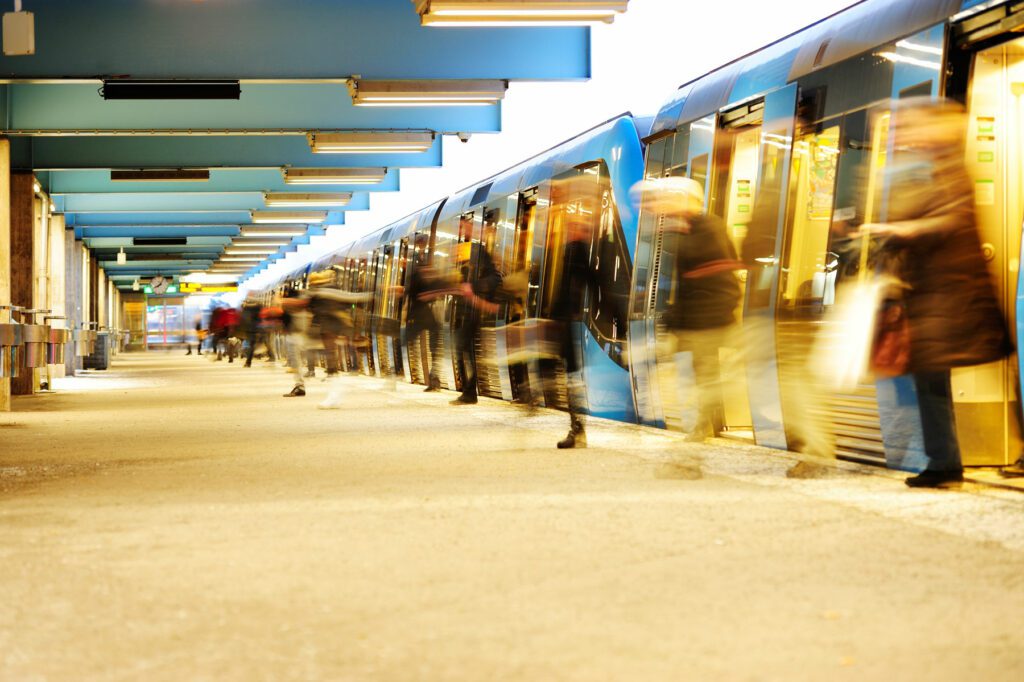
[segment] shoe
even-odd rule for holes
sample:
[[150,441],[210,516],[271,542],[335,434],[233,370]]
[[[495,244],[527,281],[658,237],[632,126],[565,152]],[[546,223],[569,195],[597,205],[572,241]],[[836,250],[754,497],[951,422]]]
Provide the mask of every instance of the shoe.
[[192,355],[192,351],[190,349],[186,354],[186,356],[191,355]]
[[455,405],[459,405],[476,404],[479,400],[474,396],[470,397],[466,396],[461,396],[453,400],[448,404]]
[[999,473],[1003,478],[1013,478],[1024,477],[1024,462],[1017,461],[1019,462],[1001,469]]
[[341,405],[339,396],[330,393],[326,399],[317,405],[317,408],[323,410],[329,410],[340,409]]
[[587,447],[586,432],[581,430],[577,432],[576,433],[572,429],[564,439],[560,440],[557,444],[557,449],[578,449]]
[[250,362],[246,362],[244,365],[244,367],[248,368],[251,367],[251,363]]
[[961,487],[963,480],[963,475],[962,471],[932,471],[926,470],[917,475],[906,479],[905,482],[907,486],[915,488],[931,488],[948,489]]
[[291,391],[282,397],[302,397],[306,395],[305,389],[301,386],[295,386]]
[[309,370],[311,371],[307,371],[304,375],[304,378],[314,378],[315,376],[315,371]]
[[442,388],[438,385],[434,384],[430,384],[427,388],[425,388],[423,392],[439,392]]

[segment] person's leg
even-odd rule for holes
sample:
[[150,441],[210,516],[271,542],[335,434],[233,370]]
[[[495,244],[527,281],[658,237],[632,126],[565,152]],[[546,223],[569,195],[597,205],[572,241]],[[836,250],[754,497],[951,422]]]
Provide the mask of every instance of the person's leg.
[[479,319],[475,312],[471,311],[466,315],[459,333],[459,340],[457,344],[457,356],[462,377],[462,389],[460,397],[452,403],[477,403],[477,383],[475,349],[475,344],[479,326]]
[[559,449],[574,448],[585,448],[587,444],[585,428],[585,422],[588,406],[582,370],[583,366],[579,351],[580,345],[577,335],[577,324],[571,321],[566,323],[562,347],[563,363],[565,371],[567,384],[567,396],[570,418],[570,429],[568,435],[556,445]]
[[439,390],[441,386],[439,375],[439,353],[441,337],[441,329],[440,325],[433,325],[425,329],[427,335],[429,360],[428,381],[428,388],[435,390]]
[[253,358],[258,337],[256,333],[250,332],[248,335],[245,362],[245,367],[250,367]]
[[928,461],[926,470],[917,476],[907,479],[907,484],[913,487],[940,487],[961,482],[963,469],[956,429],[951,386],[950,371],[916,373],[913,375],[919,406],[925,450]]
[[692,434],[696,439],[714,436],[721,431],[723,410],[721,386],[721,371],[719,357],[719,336],[716,329],[693,334],[690,346],[692,352],[694,375],[697,387],[699,409],[697,423]]
[[300,397],[305,395],[305,385],[302,373],[301,359],[302,349],[302,340],[299,334],[290,334],[285,338],[287,358],[288,362],[295,377],[293,389],[286,397]]

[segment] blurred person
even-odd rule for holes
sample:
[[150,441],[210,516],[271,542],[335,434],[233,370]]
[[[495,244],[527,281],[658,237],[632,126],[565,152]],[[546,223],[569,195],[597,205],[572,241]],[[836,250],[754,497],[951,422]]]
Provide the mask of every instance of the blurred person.
[[736,311],[741,299],[741,288],[735,272],[743,269],[722,219],[704,212],[704,191],[700,183],[684,176],[644,181],[642,185],[646,207],[653,212],[666,216],[666,236],[674,244],[674,294],[662,320],[667,330],[675,336],[677,373],[683,372],[684,353],[690,353],[696,387],[698,408],[696,422],[686,440],[699,442],[719,434],[723,428],[724,412],[721,384],[720,349],[730,345],[736,329]]
[[211,315],[210,330],[213,336],[213,341],[216,354],[215,360],[220,361],[225,353],[228,357],[229,363],[233,362],[238,345],[230,342],[234,337],[240,318],[238,312],[235,308],[221,305],[215,308]]
[[[554,293],[550,313],[560,344],[560,361],[564,368],[567,381],[567,392],[570,421],[569,433],[555,445],[560,449],[585,448],[587,444],[585,427],[588,408],[583,378],[583,361],[581,355],[584,340],[581,336],[583,309],[588,290],[597,284],[595,271],[590,268],[590,253],[595,211],[585,212],[582,205],[568,205],[564,213],[565,242],[563,246],[561,268]],[[565,193],[573,198],[571,179]],[[554,376],[553,371],[541,372],[546,376]],[[550,364],[550,360],[541,360],[545,364]]]
[[476,404],[478,400],[476,345],[480,334],[482,312],[495,312],[498,308],[495,298],[496,292],[501,285],[502,279],[487,248],[483,243],[467,240],[458,245],[457,259],[460,285],[457,289],[456,310],[456,319],[461,321],[456,339],[456,360],[462,380],[462,390],[459,397],[450,402],[454,405]]
[[265,325],[264,306],[254,297],[249,297],[243,305],[241,314],[242,328],[247,337],[248,343],[246,354],[245,367],[250,367],[257,345],[262,343],[266,349],[269,361],[274,361],[274,355],[270,335]]
[[905,367],[917,390],[927,464],[924,471],[905,480],[908,486],[937,488],[960,487],[964,476],[955,422],[950,373],[952,368],[987,363],[1003,358],[1013,350],[982,250],[975,216],[973,186],[964,164],[964,137],[967,128],[965,112],[959,104],[914,98],[900,102],[895,111],[893,128],[898,152],[891,169],[888,222],[862,225],[860,230],[878,238],[882,255],[896,264],[897,274],[907,285],[901,294],[909,333],[909,357]]
[[303,300],[297,297],[297,292],[293,289],[289,289],[284,292],[281,302],[281,321],[282,331],[285,335],[286,352],[289,371],[294,374],[294,384],[292,390],[283,397],[302,397],[306,395],[303,371],[304,340],[308,314],[303,308]]
[[[302,294],[306,308],[312,316],[311,329],[317,330],[324,347],[328,379],[335,378],[339,373],[338,337],[353,334],[352,308],[354,304],[366,302],[372,297],[370,293],[358,294],[342,290],[337,285],[335,271],[333,269],[309,274],[308,287]],[[318,404],[319,409],[338,409],[340,405],[340,395],[338,387],[334,386],[324,401]]]
[[438,371],[438,352],[440,343],[441,327],[434,310],[433,304],[440,287],[434,271],[429,262],[428,248],[429,238],[425,235],[417,235],[415,242],[415,255],[408,283],[405,287],[399,287],[399,294],[405,296],[407,315],[406,319],[407,343],[410,353],[419,352],[423,335],[427,334],[430,361],[425,392],[439,391],[441,387]]

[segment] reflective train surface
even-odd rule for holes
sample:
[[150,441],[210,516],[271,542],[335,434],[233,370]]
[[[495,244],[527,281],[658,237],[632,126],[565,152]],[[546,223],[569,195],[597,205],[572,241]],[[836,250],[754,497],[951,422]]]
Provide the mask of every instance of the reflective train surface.
[[[628,191],[639,180],[685,175],[704,186],[707,211],[722,218],[746,270],[739,275],[744,291],[739,342],[720,350],[723,364],[739,368],[724,379],[724,435],[779,449],[801,449],[807,422],[815,423],[839,457],[916,469],[923,464],[923,443],[914,384],[908,377],[880,378],[843,392],[812,384],[804,368],[853,269],[848,264],[850,235],[863,223],[885,221],[889,200],[886,173],[901,145],[889,131],[895,101],[912,97],[944,97],[963,102],[969,115],[966,150],[984,251],[1006,317],[1016,332],[1022,220],[1024,216],[1024,136],[1020,101],[1024,94],[1024,39],[1014,30],[1024,24],[1024,3],[967,0],[867,0],[683,86],[665,103],[652,125],[627,115],[610,121],[547,152],[382,229],[295,274],[284,283],[300,284],[306,272],[337,266],[347,288],[376,293],[364,324],[366,343],[345,347],[346,364],[371,374],[397,373],[423,384],[430,359],[425,342],[411,348],[404,335],[404,301],[392,292],[406,281],[419,237],[435,260],[448,258],[467,240],[486,244],[502,274],[528,274],[528,295],[523,307],[503,306],[486,321],[478,348],[481,394],[510,401],[520,396],[524,384],[543,381],[508,364],[509,330],[527,320],[543,318],[560,255],[564,214],[593,206],[592,264],[602,285],[588,293],[585,314],[585,384],[593,415],[669,428],[681,428],[677,415],[685,402],[658,323],[673,296],[672,241],[664,232],[665,216],[640,210]],[[956,417],[965,465],[1003,465],[1016,459],[1021,449],[1018,412],[1019,372],[1015,358],[952,372]],[[444,321],[440,378],[447,389],[460,385],[452,354],[456,322],[449,299],[437,308]],[[564,390],[544,395],[547,405],[565,405]],[[577,176],[586,181],[560,184],[557,180]]]

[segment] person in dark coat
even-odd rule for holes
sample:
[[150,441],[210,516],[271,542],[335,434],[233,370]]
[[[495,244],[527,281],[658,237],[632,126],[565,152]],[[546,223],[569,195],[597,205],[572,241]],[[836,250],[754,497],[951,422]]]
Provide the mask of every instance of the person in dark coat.
[[441,386],[438,374],[438,357],[441,329],[432,306],[433,294],[438,289],[438,285],[430,275],[431,271],[427,250],[429,239],[424,235],[419,235],[415,241],[416,252],[407,284],[402,292],[406,296],[407,314],[407,339],[410,354],[420,352],[420,343],[424,333],[428,335],[429,354],[430,358],[426,392],[439,391]]
[[475,404],[478,400],[476,345],[480,334],[482,312],[495,312],[498,308],[495,298],[502,279],[487,248],[481,242],[467,241],[459,244],[459,267],[462,281],[457,302],[456,318],[461,320],[456,337],[456,360],[462,379],[461,395],[450,403],[454,405]]
[[896,110],[894,130],[898,149],[903,149],[892,168],[888,223],[863,225],[860,229],[880,238],[883,251],[898,264],[897,273],[907,284],[903,297],[909,331],[909,360],[906,371],[913,376],[917,391],[928,465],[923,472],[906,480],[910,487],[957,487],[963,480],[963,470],[955,423],[950,374],[952,368],[988,363],[1004,357],[1012,351],[1007,329],[984,258],[975,219],[973,185],[964,166],[964,135],[967,128],[963,109],[956,103],[908,100]]
[[695,180],[682,176],[645,181],[644,194],[648,209],[666,216],[666,248],[674,251],[674,290],[662,322],[675,337],[677,353],[690,352],[696,386],[698,408],[696,422],[686,438],[692,441],[700,441],[718,434],[723,429],[724,413],[721,385],[720,349],[729,345],[736,326],[736,311],[743,294],[735,272],[744,269],[720,217],[704,214],[704,188]]
[[[557,443],[558,449],[583,448],[587,445],[585,424],[588,407],[582,373],[583,363],[581,355],[584,340],[581,335],[584,310],[588,289],[597,286],[596,273],[590,266],[590,252],[592,240],[592,216],[578,210],[564,215],[564,226],[566,237],[550,312],[550,318],[556,324],[560,340],[560,354],[567,381],[567,393],[570,418],[570,429],[566,437]],[[554,376],[554,371],[541,372],[546,376]]]

